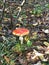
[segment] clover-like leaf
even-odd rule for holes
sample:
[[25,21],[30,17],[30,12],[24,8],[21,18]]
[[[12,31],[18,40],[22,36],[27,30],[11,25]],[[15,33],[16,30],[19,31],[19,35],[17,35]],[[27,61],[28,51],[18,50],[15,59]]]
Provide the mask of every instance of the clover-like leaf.
[[29,48],[32,44],[32,43],[29,39],[27,42],[27,46],[29,46]]

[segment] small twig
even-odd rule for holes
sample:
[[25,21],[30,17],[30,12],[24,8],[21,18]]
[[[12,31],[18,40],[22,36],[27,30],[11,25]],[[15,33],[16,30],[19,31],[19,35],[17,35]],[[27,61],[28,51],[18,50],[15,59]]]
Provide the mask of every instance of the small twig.
[[5,6],[6,0],[3,0],[4,6],[3,4],[3,9],[1,21],[2,22],[4,14]]
[[19,7],[18,6],[19,12],[18,10],[17,18],[19,16],[22,9],[23,4],[24,6],[25,0],[23,0]]
[[23,0],[20,6],[23,6],[25,2],[25,0]]

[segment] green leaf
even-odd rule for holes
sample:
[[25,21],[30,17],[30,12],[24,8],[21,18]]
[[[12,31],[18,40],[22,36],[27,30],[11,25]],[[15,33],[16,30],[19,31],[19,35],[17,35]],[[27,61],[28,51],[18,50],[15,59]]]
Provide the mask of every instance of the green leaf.
[[45,4],[45,7],[49,8],[49,4]]
[[27,42],[27,46],[29,46],[29,48],[32,44],[32,43],[29,39]]
[[17,18],[17,16],[12,16],[15,18]]
[[16,49],[17,51],[21,51],[21,47],[20,44],[16,44]]

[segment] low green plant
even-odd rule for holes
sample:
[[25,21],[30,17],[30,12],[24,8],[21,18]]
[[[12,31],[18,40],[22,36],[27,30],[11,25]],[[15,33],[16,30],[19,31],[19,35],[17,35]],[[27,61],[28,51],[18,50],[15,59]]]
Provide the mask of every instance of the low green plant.
[[19,52],[17,53],[25,51],[25,47],[24,44],[21,44],[17,43],[12,49],[15,51],[13,52]]

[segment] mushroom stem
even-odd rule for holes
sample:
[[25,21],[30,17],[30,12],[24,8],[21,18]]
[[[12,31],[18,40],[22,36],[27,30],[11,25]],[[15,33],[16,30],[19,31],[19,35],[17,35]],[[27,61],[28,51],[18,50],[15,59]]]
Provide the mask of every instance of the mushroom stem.
[[21,36],[20,35],[19,39],[21,42],[22,45],[23,43],[23,37]]

